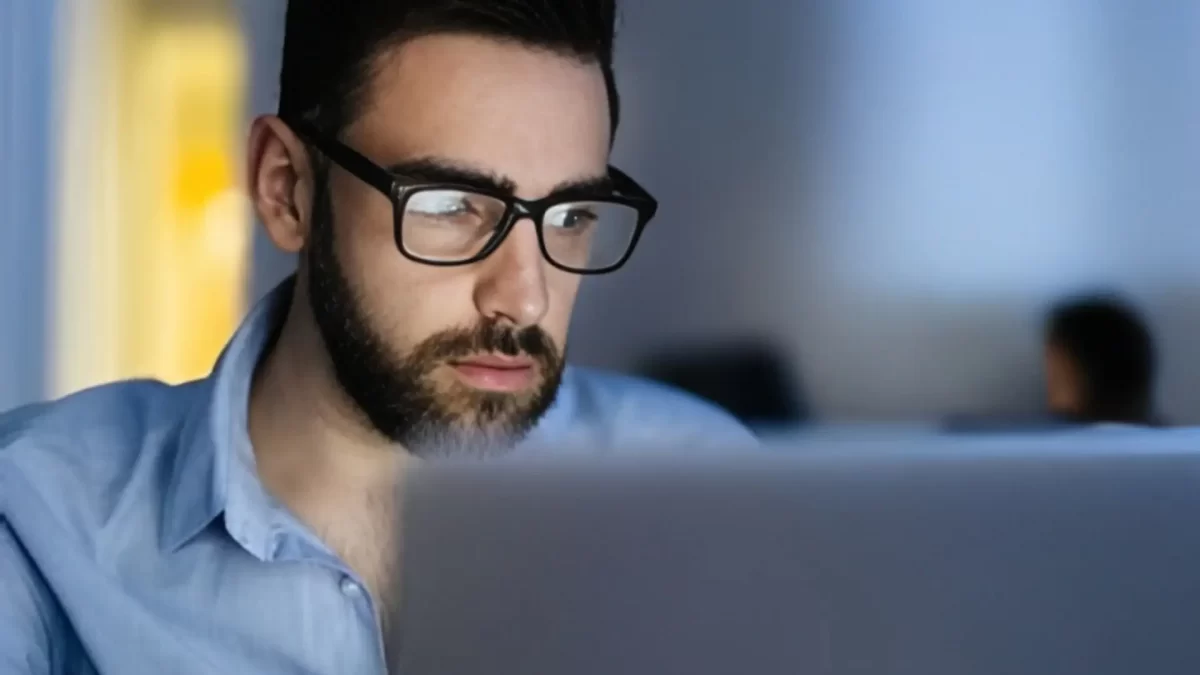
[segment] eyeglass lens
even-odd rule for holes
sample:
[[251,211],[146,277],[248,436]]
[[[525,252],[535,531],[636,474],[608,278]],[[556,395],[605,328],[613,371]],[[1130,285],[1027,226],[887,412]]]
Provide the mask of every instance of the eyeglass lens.
[[[401,237],[406,253],[420,259],[446,263],[469,260],[479,254],[489,243],[503,220],[506,210],[506,204],[497,198],[467,191],[448,189],[418,190],[407,197],[401,219]],[[555,205],[546,211],[542,220],[542,229],[547,255],[557,264],[576,270],[599,270],[617,264],[628,253],[638,226],[640,212],[632,206],[610,202],[580,201]]]

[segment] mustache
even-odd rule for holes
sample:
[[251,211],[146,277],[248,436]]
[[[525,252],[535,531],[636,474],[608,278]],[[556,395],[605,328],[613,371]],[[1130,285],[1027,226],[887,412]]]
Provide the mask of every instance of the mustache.
[[525,355],[545,364],[556,364],[560,359],[560,353],[552,338],[540,327],[534,326],[518,329],[498,322],[488,321],[469,328],[458,328],[440,332],[424,340],[413,355],[420,361],[446,360],[467,357],[482,352],[497,353],[509,356]]

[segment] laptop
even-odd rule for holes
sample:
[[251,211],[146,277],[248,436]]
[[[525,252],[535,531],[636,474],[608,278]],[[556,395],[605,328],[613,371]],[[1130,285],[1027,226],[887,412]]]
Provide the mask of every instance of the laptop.
[[758,454],[623,456],[600,460],[516,460],[485,464],[427,464],[415,472],[405,487],[402,600],[393,671],[410,675],[799,675],[1102,675],[1200,673],[1200,453],[1196,435],[1126,436],[1118,443],[1084,435],[1076,438],[932,439],[776,447]]

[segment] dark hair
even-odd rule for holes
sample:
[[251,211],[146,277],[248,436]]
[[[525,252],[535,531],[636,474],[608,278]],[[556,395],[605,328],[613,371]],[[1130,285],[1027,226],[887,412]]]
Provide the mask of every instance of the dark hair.
[[1156,366],[1156,356],[1152,336],[1136,310],[1114,296],[1098,295],[1074,299],[1058,305],[1049,316],[1046,339],[1049,344],[1061,349],[1077,370],[1083,387],[1083,421],[1104,421],[1146,423],[1153,421],[1153,389]]
[[613,45],[615,36],[616,0],[289,0],[286,13],[279,114],[285,120],[303,119],[325,134],[338,135],[352,122],[362,104],[376,58],[386,50],[414,38],[432,34],[455,33],[475,34],[543,49],[597,63],[603,72],[608,92],[612,132],[619,122],[619,102],[613,70]]

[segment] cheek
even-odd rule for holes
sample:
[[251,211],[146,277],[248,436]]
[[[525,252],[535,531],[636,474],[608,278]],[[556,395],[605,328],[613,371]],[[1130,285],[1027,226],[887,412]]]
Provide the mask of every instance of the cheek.
[[381,303],[389,288],[394,288],[412,274],[403,265],[406,261],[395,246],[392,223],[392,209],[390,201],[377,192],[336,170],[331,183],[333,224],[336,255],[342,272],[367,309],[375,310],[387,305]]
[[1061,390],[1062,378],[1062,374],[1057,364],[1054,360],[1050,359],[1045,362],[1045,371],[1046,385],[1051,395],[1055,395]]
[[581,276],[562,272],[554,268],[547,276],[548,295],[550,302],[547,313],[542,322],[542,327],[555,341],[561,348],[566,342],[570,323],[581,280]]
[[400,356],[431,335],[446,329],[473,325],[477,318],[472,301],[472,278],[464,268],[440,268],[416,263],[404,257],[391,241],[378,242],[367,236],[363,236],[344,248],[343,269],[358,297],[360,306],[373,330]]
[[1047,382],[1047,394],[1050,403],[1059,408],[1068,408],[1074,405],[1077,393],[1072,371],[1067,366],[1057,359],[1051,359],[1047,364],[1046,372]]
[[343,171],[334,169],[330,177],[330,189],[332,193],[333,216],[339,240],[355,251],[367,251],[373,249],[387,249],[398,254],[394,240],[394,210],[391,200],[385,195]]
[[397,348],[411,348],[432,335],[449,329],[473,327],[479,318],[472,301],[472,284],[469,276],[461,273],[422,265],[403,259],[391,262],[388,270],[372,273],[369,293],[374,313],[378,318],[376,325],[386,331]]

